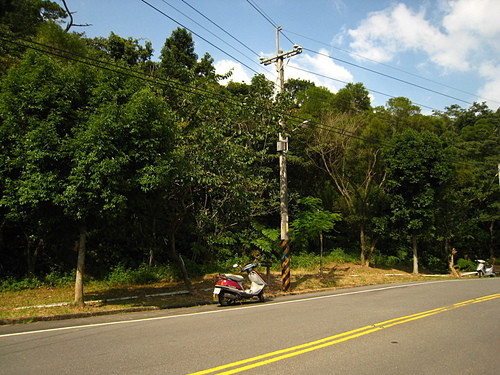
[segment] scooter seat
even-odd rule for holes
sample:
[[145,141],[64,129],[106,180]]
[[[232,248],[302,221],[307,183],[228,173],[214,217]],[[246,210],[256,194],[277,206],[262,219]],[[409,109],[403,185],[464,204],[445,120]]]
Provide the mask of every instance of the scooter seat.
[[223,276],[230,280],[238,282],[242,282],[244,279],[244,277],[239,275],[228,274],[224,274]]

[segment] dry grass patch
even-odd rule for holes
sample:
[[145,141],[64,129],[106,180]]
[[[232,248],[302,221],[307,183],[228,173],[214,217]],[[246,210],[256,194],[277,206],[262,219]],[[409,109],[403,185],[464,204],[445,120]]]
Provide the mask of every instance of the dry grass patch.
[[[154,309],[212,303],[212,289],[217,278],[216,273],[192,282],[199,292],[193,296],[188,294],[170,295],[164,294],[185,290],[183,283],[164,282],[146,285],[109,285],[102,283],[90,283],[85,289],[86,306],[82,309],[76,308],[70,304],[59,306],[45,306],[60,303],[70,303],[73,299],[73,287],[61,287],[51,288],[43,287],[14,292],[8,291],[0,293],[0,323],[7,324],[11,320],[28,322],[43,319],[55,319],[74,314],[81,316],[129,311],[144,309]],[[324,267],[321,273],[317,270],[311,270],[291,269],[291,285],[293,293],[300,293],[330,289],[348,288],[352,287],[408,281],[428,280],[428,277],[418,276],[397,269],[365,268],[353,263],[329,264]],[[285,294],[281,290],[281,277],[280,272],[271,272],[271,282],[266,294],[270,297]],[[250,285],[247,280],[245,285]],[[46,307],[36,307],[42,305]]]
[[380,284],[429,279],[420,275],[416,275],[397,269],[375,268],[368,268],[352,263],[343,263],[341,264],[330,264],[323,268],[322,272],[314,272],[303,270],[293,270],[291,276],[291,284],[293,292],[306,292],[325,289],[337,289]]

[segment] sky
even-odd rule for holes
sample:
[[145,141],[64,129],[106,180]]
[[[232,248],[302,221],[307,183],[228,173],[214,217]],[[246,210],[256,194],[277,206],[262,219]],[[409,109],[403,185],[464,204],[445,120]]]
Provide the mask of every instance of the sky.
[[347,84],[361,82],[369,90],[373,106],[384,106],[391,97],[405,96],[422,108],[422,113],[429,114],[434,110],[444,111],[446,107],[456,104],[463,108],[469,108],[473,102],[485,102],[495,112],[500,105],[500,0],[253,0],[65,0],[73,15],[75,24],[91,24],[87,27],[73,27],[71,31],[84,32],[89,37],[107,37],[112,32],[122,37],[152,42],[156,61],[165,41],[177,27],[183,27],[192,33],[196,52],[201,59],[207,52],[213,57],[217,73],[224,74],[232,70],[231,81],[249,83],[255,74],[265,74],[272,82],[277,80],[275,64],[267,66],[260,64],[259,57],[275,57],[277,49],[276,26],[283,28],[279,33],[279,49],[290,52],[296,44],[302,47],[302,53],[285,60],[285,79],[294,78],[307,80],[336,92]]

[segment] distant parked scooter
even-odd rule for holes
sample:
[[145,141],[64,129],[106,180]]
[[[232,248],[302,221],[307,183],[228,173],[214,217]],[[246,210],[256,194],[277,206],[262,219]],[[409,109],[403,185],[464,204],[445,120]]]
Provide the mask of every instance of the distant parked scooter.
[[250,299],[256,297],[262,302],[264,301],[264,288],[268,285],[259,272],[254,269],[260,265],[260,263],[250,263],[243,266],[238,265],[236,264],[232,266],[235,268],[241,268],[240,272],[247,272],[249,280],[251,281],[251,288],[246,290],[243,287],[244,277],[239,275],[225,274],[220,274],[219,279],[216,283],[213,293],[214,300],[219,302],[223,306],[233,304],[244,299]]
[[478,263],[476,271],[478,277],[484,277],[488,276],[490,277],[494,277],[496,276],[494,270],[493,265],[487,265],[485,260],[476,260]]

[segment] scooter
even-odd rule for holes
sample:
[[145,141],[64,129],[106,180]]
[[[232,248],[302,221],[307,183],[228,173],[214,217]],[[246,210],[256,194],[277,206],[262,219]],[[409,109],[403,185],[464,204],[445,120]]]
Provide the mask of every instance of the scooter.
[[221,306],[225,306],[233,304],[244,299],[249,299],[257,297],[261,303],[265,300],[263,293],[267,283],[259,272],[254,269],[260,265],[260,263],[250,263],[243,266],[236,264],[232,266],[235,268],[241,268],[240,272],[247,272],[249,280],[251,281],[251,288],[246,290],[243,287],[244,277],[239,275],[223,274],[218,275],[219,279],[216,283],[213,293],[214,301],[218,301]]
[[478,277],[484,277],[488,276],[491,277],[495,277],[496,275],[494,271],[493,265],[487,265],[485,260],[476,260],[478,263],[476,271]]

